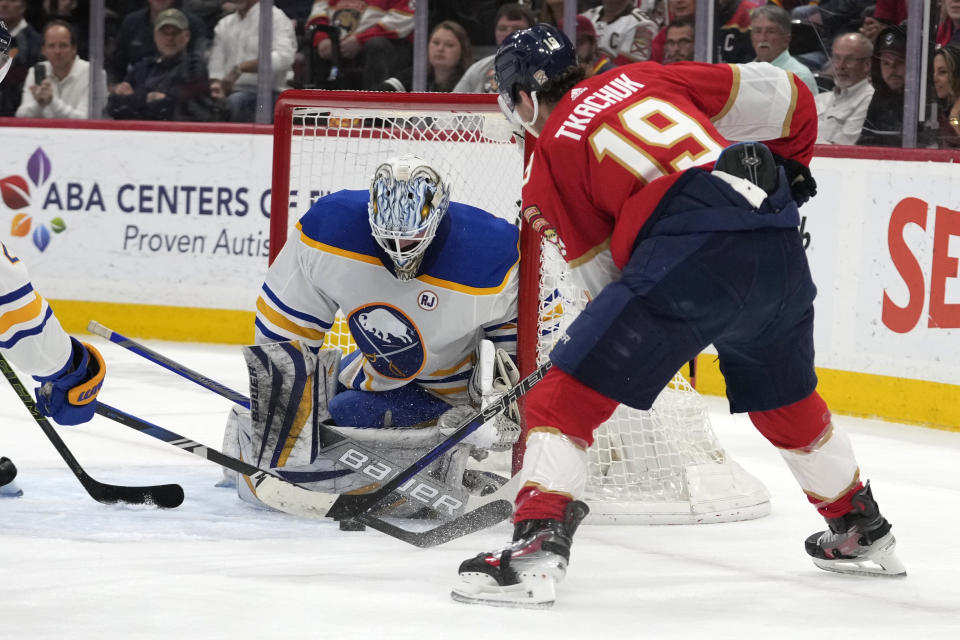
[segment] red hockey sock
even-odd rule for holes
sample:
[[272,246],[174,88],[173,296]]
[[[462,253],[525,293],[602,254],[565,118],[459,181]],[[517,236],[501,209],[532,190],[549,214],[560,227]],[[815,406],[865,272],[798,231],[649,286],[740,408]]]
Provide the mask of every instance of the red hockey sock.
[[[852,498],[858,491],[862,490],[864,486],[862,482],[857,482],[855,486],[835,501],[822,506],[818,506],[817,510],[823,517],[831,519],[839,518],[853,510]],[[820,501],[812,497],[808,496],[808,500],[815,505],[821,504]]]
[[528,486],[520,490],[515,501],[516,509],[513,520],[515,524],[525,520],[536,519],[548,519],[563,520],[566,506],[572,501],[570,496],[563,494],[545,492],[534,486]]

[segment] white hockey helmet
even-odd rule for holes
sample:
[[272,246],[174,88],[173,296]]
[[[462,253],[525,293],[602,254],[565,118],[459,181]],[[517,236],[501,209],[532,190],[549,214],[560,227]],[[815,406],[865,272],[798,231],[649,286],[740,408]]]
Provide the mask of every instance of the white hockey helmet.
[[427,248],[434,237],[438,226],[449,207],[449,191],[439,174],[421,158],[415,155],[409,154],[388,159],[378,167],[371,183],[368,209],[369,221],[373,236],[380,246],[394,262],[396,277],[401,280],[408,280],[415,277]]

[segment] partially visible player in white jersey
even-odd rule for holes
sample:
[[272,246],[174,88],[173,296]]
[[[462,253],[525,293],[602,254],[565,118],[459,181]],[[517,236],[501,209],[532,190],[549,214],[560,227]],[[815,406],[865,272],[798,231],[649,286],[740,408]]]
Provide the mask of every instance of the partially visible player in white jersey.
[[640,0],[639,7],[637,0],[603,0],[602,4],[583,12],[594,24],[598,33],[598,50],[616,65],[621,65],[650,59],[652,42],[661,28],[663,20],[663,0]]
[[[413,427],[428,428],[453,407],[475,406],[481,399],[469,392],[479,342],[487,340],[488,364],[500,371],[513,368],[512,358],[515,354],[519,251],[517,226],[480,209],[450,200],[449,188],[435,170],[418,156],[406,155],[387,160],[377,168],[369,190],[343,190],[320,198],[298,222],[295,231],[269,269],[257,303],[256,336],[257,345],[295,340],[318,354],[340,310],[357,349],[340,360],[335,393],[322,409],[338,427],[366,429],[365,438],[394,438]],[[519,436],[519,427],[510,421],[482,427],[469,443],[480,448],[508,448]],[[238,410],[233,413],[240,442],[248,442],[244,432],[257,428]],[[235,446],[229,423],[224,447]],[[241,497],[248,498],[249,485],[240,482]],[[329,465],[327,460],[308,460],[308,465]],[[338,488],[356,489],[340,480]],[[271,463],[286,457],[269,456]]]
[[[105,364],[95,348],[68,336],[63,330],[46,300],[34,290],[22,261],[0,241],[0,353],[16,367],[31,374],[41,386],[36,389],[38,410],[62,424],[71,425],[87,422],[94,413],[98,393],[105,373]],[[0,456],[0,496],[19,496],[23,492],[15,485],[16,468],[8,458]],[[12,37],[0,20],[0,83],[6,74],[10,61],[7,54]]]

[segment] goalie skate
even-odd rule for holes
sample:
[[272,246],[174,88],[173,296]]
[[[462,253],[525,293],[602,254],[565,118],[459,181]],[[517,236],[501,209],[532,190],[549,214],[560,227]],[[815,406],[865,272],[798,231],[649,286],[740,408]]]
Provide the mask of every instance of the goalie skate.
[[805,547],[815,565],[824,570],[847,574],[873,576],[906,576],[906,569],[895,553],[896,542],[891,530],[891,525],[880,513],[868,482],[865,487],[853,496],[854,510],[840,518],[826,519],[830,529],[812,535],[806,540]]
[[459,569],[461,582],[452,588],[451,597],[458,602],[506,607],[549,608],[555,603],[556,584],[563,579],[569,559],[569,551],[574,532],[589,510],[584,502],[574,501],[567,506],[564,520],[526,520],[515,527],[514,542],[499,550],[480,554],[463,562]]

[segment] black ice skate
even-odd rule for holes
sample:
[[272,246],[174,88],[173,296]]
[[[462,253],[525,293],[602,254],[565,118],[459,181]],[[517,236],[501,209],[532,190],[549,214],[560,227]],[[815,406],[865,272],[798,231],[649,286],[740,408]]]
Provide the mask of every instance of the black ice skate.
[[840,518],[827,519],[829,530],[813,534],[805,542],[806,551],[812,558],[815,565],[825,570],[842,573],[873,576],[903,576],[907,573],[895,552],[896,541],[891,531],[891,525],[880,513],[868,482],[865,487],[853,496],[853,510]]
[[565,576],[573,534],[590,509],[582,501],[573,501],[566,507],[564,521],[548,519],[522,521],[515,527],[513,543],[499,550],[480,554],[463,562],[458,570],[461,582],[452,589],[451,595],[454,600],[466,603],[513,607],[544,608],[552,606],[555,600],[555,585]]
[[0,457],[0,497],[19,497],[23,495],[23,491],[19,488],[14,480],[17,474],[17,469],[11,460],[6,457]]

